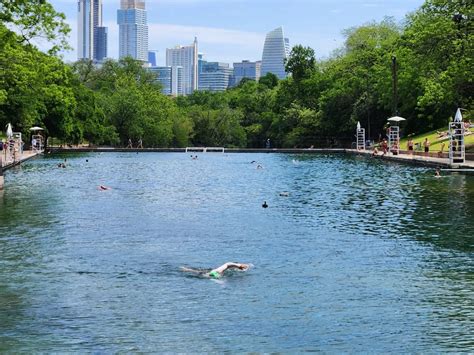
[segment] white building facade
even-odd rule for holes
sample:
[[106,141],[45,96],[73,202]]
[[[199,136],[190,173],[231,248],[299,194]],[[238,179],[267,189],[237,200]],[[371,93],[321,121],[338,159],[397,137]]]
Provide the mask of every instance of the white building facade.
[[189,46],[179,46],[166,50],[166,66],[171,67],[182,67],[183,83],[183,89],[184,95],[188,95],[198,89],[198,45],[197,38],[195,38],[194,43]]
[[119,58],[130,56],[134,59],[139,60],[144,62],[148,62],[148,37],[147,14],[144,0],[121,0],[121,7],[117,12],[117,22],[119,26]]
[[280,27],[268,33],[266,37],[262,58],[261,72],[261,76],[264,76],[268,73],[273,73],[280,79],[284,79],[288,76],[285,70],[285,59],[289,58],[290,50],[289,38],[285,38],[283,28]]

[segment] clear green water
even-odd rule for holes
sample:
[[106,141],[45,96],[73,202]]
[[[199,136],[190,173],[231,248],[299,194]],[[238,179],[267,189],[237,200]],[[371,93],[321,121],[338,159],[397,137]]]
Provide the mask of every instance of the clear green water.
[[[201,154],[197,161],[184,154],[109,154],[69,155],[66,170],[55,167],[65,157],[52,157],[31,161],[5,175],[7,188],[0,196],[0,351],[5,352],[263,352],[286,352],[319,351],[323,352],[428,353],[474,351],[474,176],[455,175],[436,179],[429,170],[345,156],[243,155]],[[231,274],[220,282],[188,276],[179,271],[179,266],[214,267],[228,261],[250,262],[256,266],[248,272]],[[98,191],[100,183],[112,187],[111,191]],[[252,160],[260,162],[265,168],[258,170]],[[289,191],[289,197],[278,196],[281,191]],[[266,199],[269,209],[260,207]]]

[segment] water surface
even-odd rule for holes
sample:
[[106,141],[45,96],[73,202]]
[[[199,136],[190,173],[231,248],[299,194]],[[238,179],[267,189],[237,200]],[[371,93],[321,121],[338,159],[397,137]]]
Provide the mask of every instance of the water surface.
[[[474,177],[457,175],[435,179],[431,170],[341,155],[201,154],[193,161],[188,154],[110,153],[58,156],[34,160],[6,173],[6,189],[0,196],[0,351],[17,352],[107,351],[158,352],[299,352],[303,351],[342,352],[443,352],[474,351]],[[228,261],[250,262],[256,266],[247,273],[232,273],[220,283],[184,275],[179,266],[214,267]],[[111,191],[99,191],[98,185],[111,186]],[[67,169],[56,167],[67,157]],[[289,197],[278,196],[282,191],[289,192]],[[263,169],[249,162],[258,161]],[[268,210],[260,207],[267,200]]]

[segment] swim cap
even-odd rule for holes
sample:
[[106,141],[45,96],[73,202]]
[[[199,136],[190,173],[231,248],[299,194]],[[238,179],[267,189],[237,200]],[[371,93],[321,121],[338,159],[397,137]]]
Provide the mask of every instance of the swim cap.
[[219,273],[216,271],[211,271],[210,273],[209,271],[209,276],[212,278],[219,279],[221,277],[220,273]]

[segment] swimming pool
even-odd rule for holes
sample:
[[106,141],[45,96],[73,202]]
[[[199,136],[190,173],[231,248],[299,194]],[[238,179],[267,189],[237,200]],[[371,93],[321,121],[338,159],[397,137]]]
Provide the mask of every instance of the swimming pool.
[[[0,196],[0,351],[181,352],[298,352],[302,351],[343,352],[425,352],[474,351],[474,315],[474,177],[457,175],[435,179],[431,170],[342,155],[227,154],[209,153],[192,160],[189,154],[145,153],[90,154],[38,158],[6,173],[6,189]],[[183,275],[179,266],[214,267],[228,261],[249,262],[256,266],[246,273],[234,273],[219,282]],[[67,157],[67,169],[56,167]],[[112,187],[107,191],[99,191],[98,185]],[[261,208],[265,200],[269,208]]]

